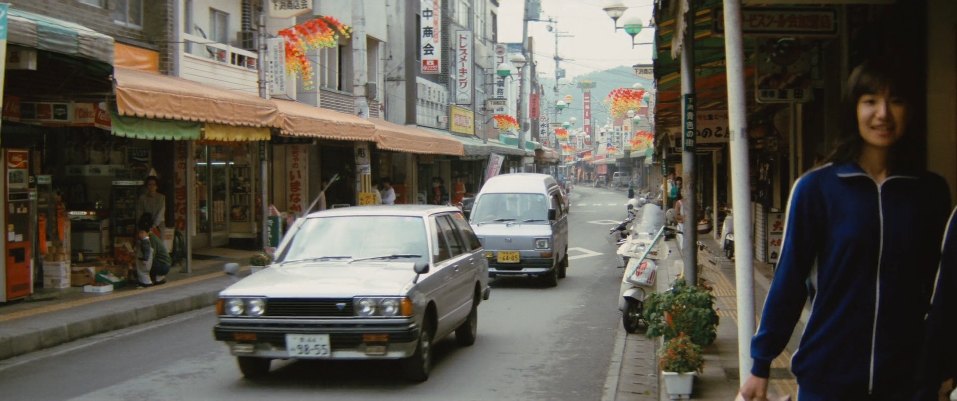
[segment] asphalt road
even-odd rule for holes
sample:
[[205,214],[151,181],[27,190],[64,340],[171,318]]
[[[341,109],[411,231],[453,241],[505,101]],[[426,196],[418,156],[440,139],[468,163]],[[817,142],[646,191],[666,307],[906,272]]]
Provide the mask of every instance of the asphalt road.
[[616,298],[621,271],[615,267],[614,249],[605,239],[608,228],[625,214],[625,196],[620,192],[577,186],[571,198],[570,269],[557,288],[547,288],[536,282],[515,278],[502,278],[494,281],[491,299],[480,306],[478,341],[471,347],[458,347],[450,337],[436,344],[434,369],[428,381],[417,385],[406,381],[398,374],[396,363],[372,362],[274,361],[270,378],[255,382],[244,380],[226,346],[213,340],[211,330],[216,318],[209,308],[8,360],[0,366],[0,398],[7,400],[296,400],[315,398],[330,400],[600,400],[603,393],[616,331],[621,330]]

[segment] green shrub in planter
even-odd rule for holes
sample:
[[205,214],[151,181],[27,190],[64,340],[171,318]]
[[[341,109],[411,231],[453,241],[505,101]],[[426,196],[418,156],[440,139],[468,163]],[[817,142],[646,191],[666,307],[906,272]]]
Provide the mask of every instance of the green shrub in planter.
[[271,256],[263,252],[253,255],[250,259],[250,265],[255,266],[268,266],[273,260]]
[[644,303],[644,312],[648,322],[647,336],[654,338],[662,335],[666,341],[677,337],[681,333],[687,335],[692,342],[701,346],[710,345],[716,338],[716,329],[719,319],[714,306],[714,297],[708,289],[698,286],[690,286],[683,280],[679,279],[675,281],[671,289],[664,292],[650,294]]
[[701,352],[701,347],[693,342],[689,337],[682,333],[664,343],[664,347],[659,352],[659,368],[664,372],[687,373],[696,372],[701,373],[704,362]]

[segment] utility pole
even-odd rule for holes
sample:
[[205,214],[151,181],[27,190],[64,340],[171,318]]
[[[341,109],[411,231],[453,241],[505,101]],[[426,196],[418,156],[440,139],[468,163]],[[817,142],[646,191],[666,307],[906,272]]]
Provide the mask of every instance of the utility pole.
[[695,142],[696,136],[695,121],[696,109],[694,81],[694,2],[686,2],[688,8],[682,17],[686,22],[680,58],[683,121],[682,162],[683,188],[679,189],[682,195],[681,211],[684,218],[682,252],[684,265],[683,269],[685,281],[690,285],[697,285],[697,226],[695,198],[696,191],[695,156]]
[[[263,248],[269,247],[269,216],[268,187],[268,178],[267,141],[259,141],[260,171],[260,178],[262,225],[262,238]],[[258,34],[257,55],[259,64],[258,67],[258,84],[259,94],[262,99],[270,99],[264,61],[266,57],[266,41],[267,37],[265,20],[266,16],[266,11],[262,6],[260,8],[258,27]],[[188,233],[185,237],[189,238]]]
[[[729,142],[731,173],[732,216],[734,226],[750,228],[752,224],[750,210],[748,143],[746,116],[746,99],[740,6],[740,0],[724,0],[725,52],[726,50],[729,123]],[[749,374],[752,364],[749,350],[751,337],[755,331],[753,263],[751,230],[745,229],[735,233],[735,271],[737,300],[739,380],[742,385]]]

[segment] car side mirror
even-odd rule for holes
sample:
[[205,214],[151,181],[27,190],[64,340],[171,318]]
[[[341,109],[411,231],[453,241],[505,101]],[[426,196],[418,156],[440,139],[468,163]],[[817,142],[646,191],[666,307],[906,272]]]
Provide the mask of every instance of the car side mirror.
[[414,267],[414,271],[418,274],[425,274],[429,272],[430,270],[430,266],[428,262],[424,261],[420,261],[415,263]]
[[551,220],[555,220],[557,216],[557,210],[555,209],[549,209],[548,212],[548,219]]

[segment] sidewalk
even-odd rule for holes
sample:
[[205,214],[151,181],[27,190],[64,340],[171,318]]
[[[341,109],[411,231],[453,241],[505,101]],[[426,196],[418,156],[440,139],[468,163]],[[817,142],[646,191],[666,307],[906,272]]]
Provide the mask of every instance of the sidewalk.
[[[167,284],[140,289],[127,285],[105,294],[83,293],[81,286],[61,289],[42,289],[26,299],[0,304],[0,360],[51,347],[90,336],[156,320],[173,315],[213,305],[218,292],[248,273],[248,260],[256,251],[245,251],[223,248],[213,248],[193,253],[192,273],[184,273],[180,266],[174,266],[167,278]],[[242,268],[236,276],[224,274],[224,265],[230,262],[238,263]]]
[[[698,240],[705,246],[698,255],[699,277],[712,287],[720,320],[716,341],[705,349],[705,362],[703,372],[696,377],[691,398],[697,400],[729,401],[734,399],[739,388],[736,293],[733,261],[723,256],[716,241],[709,236],[701,235]],[[649,339],[642,333],[628,334],[620,327],[615,327],[619,332],[611,363],[604,401],[648,401],[669,400],[657,367],[656,351],[660,346],[661,339]],[[790,394],[795,400],[797,391],[796,382],[789,369],[790,358],[806,320],[803,315],[787,348],[772,364],[769,392],[775,396]],[[683,271],[681,251],[673,239],[665,242],[672,251],[668,257],[660,261],[658,277],[658,291],[668,290],[673,280]],[[771,265],[754,262],[755,272],[755,304],[759,313],[765,299],[772,275]]]

